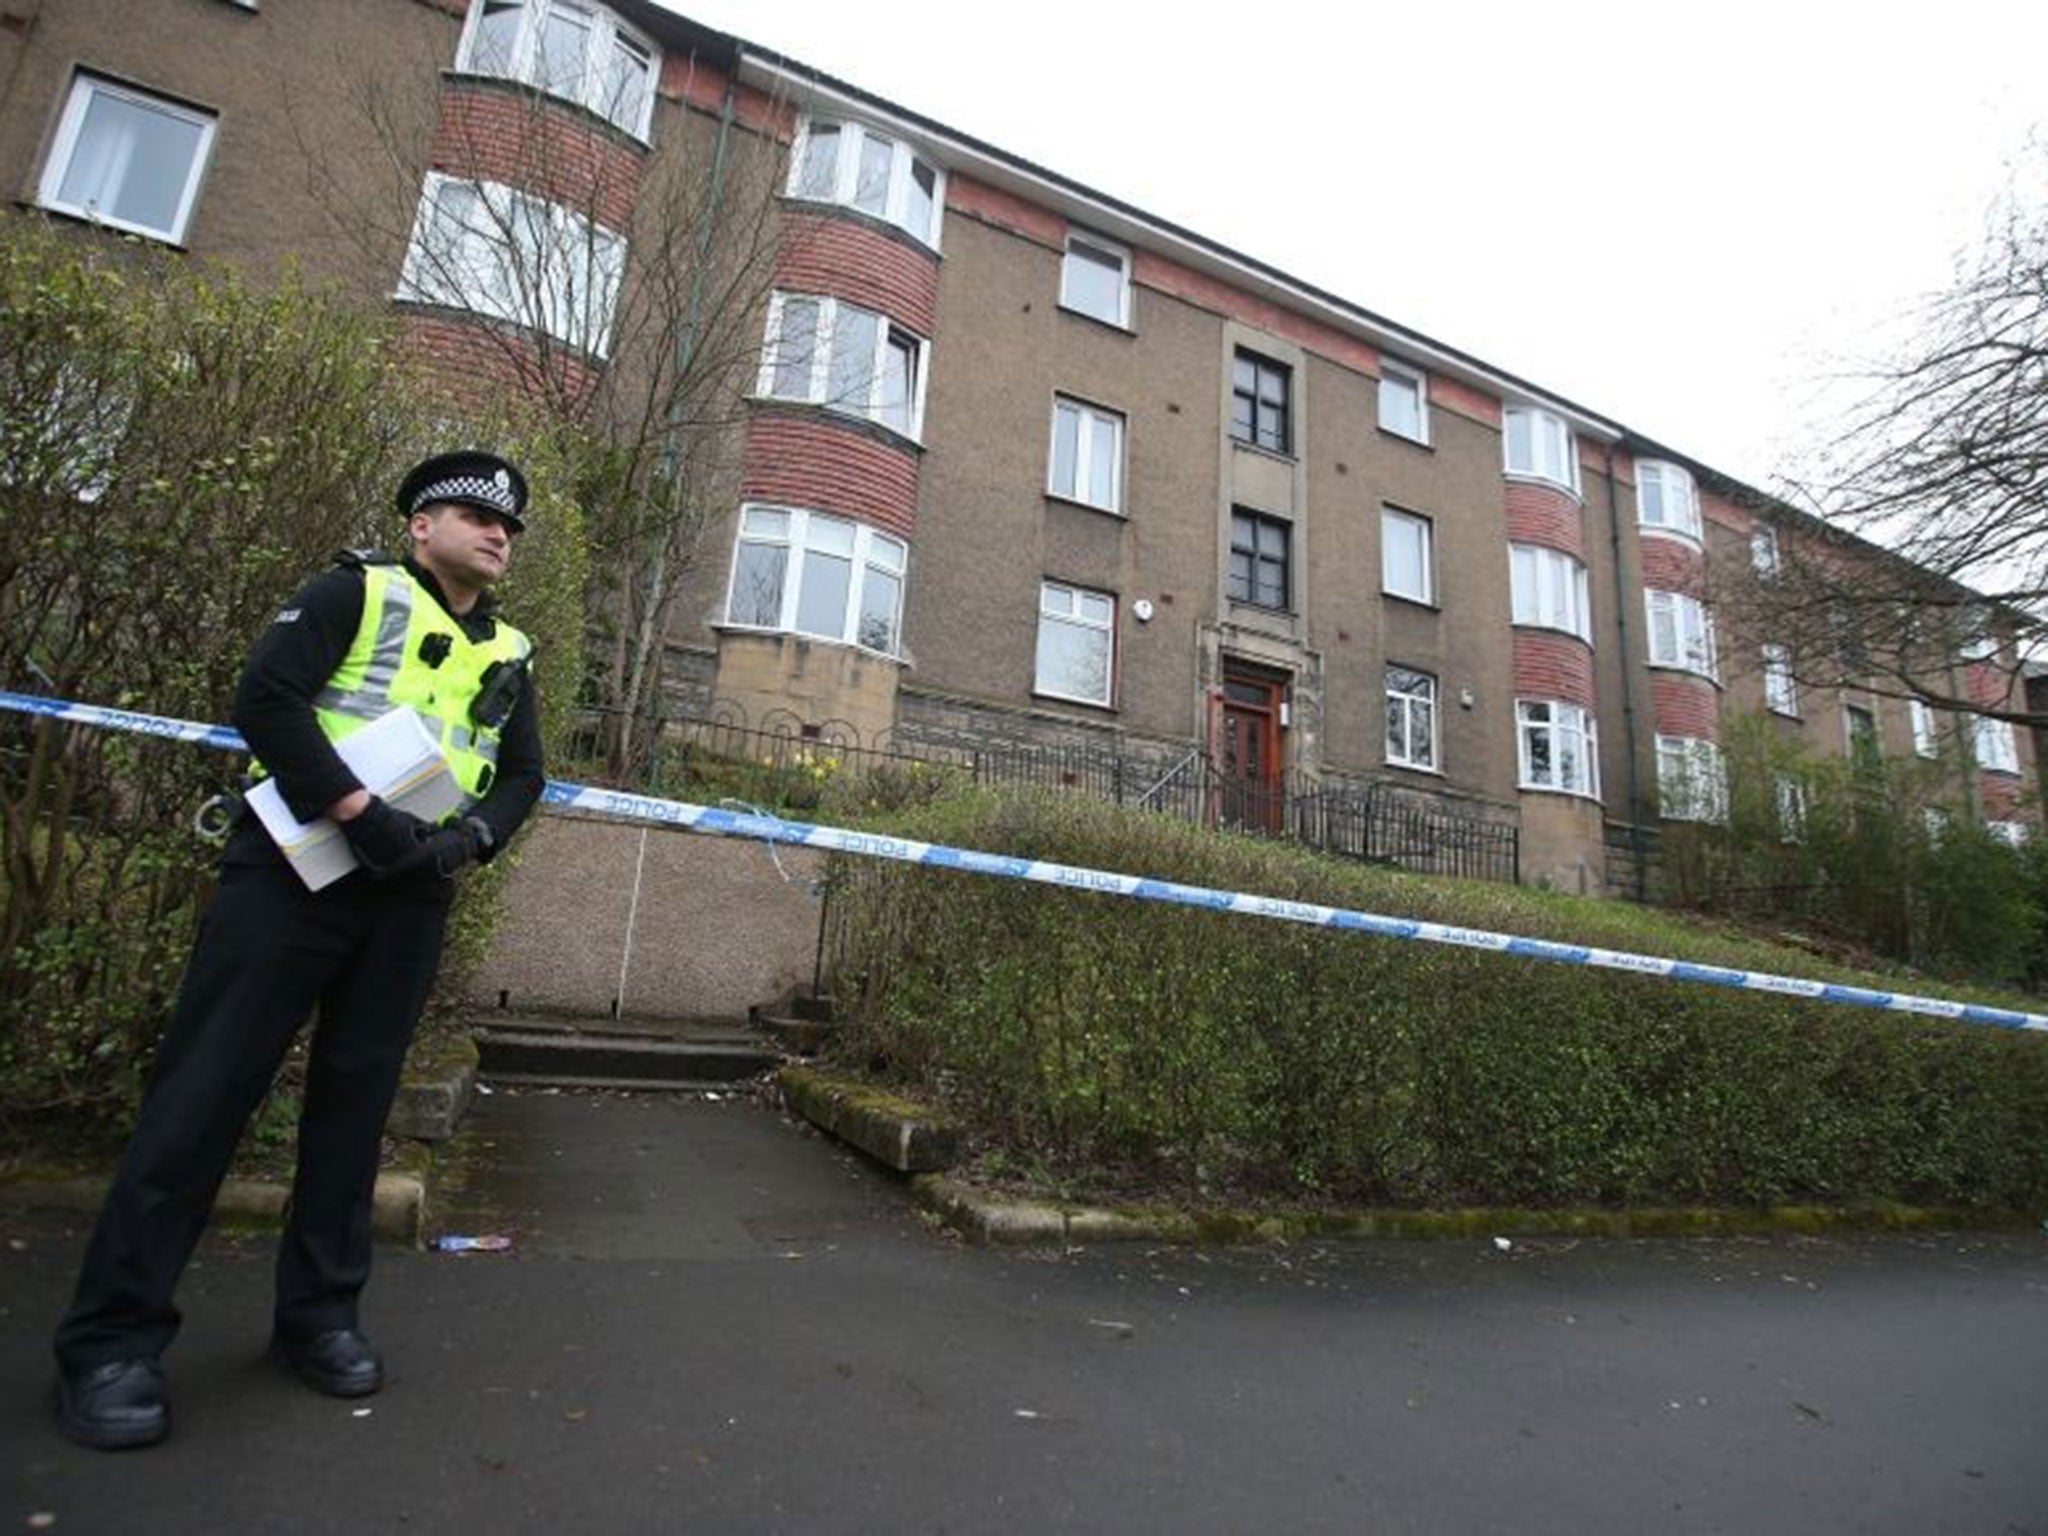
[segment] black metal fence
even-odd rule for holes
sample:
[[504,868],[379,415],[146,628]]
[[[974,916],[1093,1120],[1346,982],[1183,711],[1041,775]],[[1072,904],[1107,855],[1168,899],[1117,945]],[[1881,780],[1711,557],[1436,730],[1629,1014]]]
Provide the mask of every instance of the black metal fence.
[[[808,814],[913,804],[958,783],[1076,793],[1212,827],[1290,840],[1331,854],[1429,873],[1513,883],[1518,879],[1519,839],[1515,824],[1428,803],[1384,784],[1332,785],[1294,771],[1270,783],[1234,778],[1194,745],[1178,756],[1132,755],[1092,747],[998,743],[954,748],[867,743],[847,722],[808,723],[781,709],[750,725],[737,709],[716,709],[704,716],[673,717],[653,724],[646,769],[630,787],[688,798],[737,801]],[[586,743],[596,758],[602,724],[593,716]]]

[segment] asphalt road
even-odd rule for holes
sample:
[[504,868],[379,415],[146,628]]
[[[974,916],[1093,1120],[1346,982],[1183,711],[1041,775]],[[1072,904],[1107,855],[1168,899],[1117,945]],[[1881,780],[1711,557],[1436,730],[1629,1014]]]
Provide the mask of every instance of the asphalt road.
[[69,1446],[48,1422],[46,1341],[84,1237],[78,1217],[0,1211],[0,1532],[873,1532],[1956,1532],[2048,1536],[2048,1235],[2025,1234],[1811,1240],[1393,1242],[1221,1251],[1112,1245],[1050,1257],[972,1250],[925,1229],[891,1180],[777,1115],[747,1102],[501,1094],[485,1101],[467,1138],[468,1177],[442,1216],[448,1230],[512,1232],[509,1255],[382,1253],[363,1321],[388,1354],[393,1378],[378,1397],[353,1405],[314,1396],[265,1362],[269,1239],[211,1237],[184,1291],[187,1329],[169,1359],[176,1428],[158,1449],[107,1455]]

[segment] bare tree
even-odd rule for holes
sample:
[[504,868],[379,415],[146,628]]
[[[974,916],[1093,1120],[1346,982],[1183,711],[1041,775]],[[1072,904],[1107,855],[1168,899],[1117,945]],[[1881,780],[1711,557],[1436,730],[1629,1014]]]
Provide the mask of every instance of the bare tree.
[[[644,162],[596,117],[631,120],[635,103],[612,94],[587,113],[513,79],[467,88],[451,103],[437,67],[375,73],[337,61],[334,79],[347,94],[362,138],[341,154],[304,131],[298,137],[311,188],[352,250],[369,291],[396,292],[430,322],[436,309],[459,313],[475,390],[512,391],[539,408],[583,468],[577,490],[590,539],[591,617],[602,633],[593,680],[609,772],[630,778],[645,769],[653,744],[647,722],[658,718],[676,603],[709,527],[736,504],[745,401],[759,369],[767,304],[786,231],[779,206],[787,155],[780,104],[755,102],[746,114],[681,106]],[[612,79],[612,91],[652,90],[652,80]]]
[[[2018,674],[2048,636],[2048,202],[2033,190],[2009,193],[1992,212],[1981,244],[1960,264],[1955,282],[1913,315],[1913,342],[1866,380],[1867,390],[1795,485],[1795,495],[1818,513],[1818,521],[1760,501],[1759,517],[1779,519],[1778,537],[1738,579],[1722,578],[1715,596],[1724,620],[1753,641],[1787,645],[1802,681],[1821,686],[1847,685],[2028,724],[2048,724],[2025,706]],[[2035,151],[2031,188],[2038,188],[2048,152]],[[2002,674],[1995,689],[1982,688],[1982,663]]]

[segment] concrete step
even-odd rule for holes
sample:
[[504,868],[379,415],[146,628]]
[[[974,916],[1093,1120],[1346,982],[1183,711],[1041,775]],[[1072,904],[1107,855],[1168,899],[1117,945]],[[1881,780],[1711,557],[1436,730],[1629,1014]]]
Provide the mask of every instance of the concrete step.
[[750,1025],[775,1040],[787,1052],[806,1056],[818,1054],[836,1030],[830,997],[813,996],[807,988],[785,993],[771,1002],[749,1008]]
[[759,1033],[730,1026],[681,1025],[657,1021],[579,1021],[497,1018],[478,1028],[479,1075],[485,1082],[585,1086],[691,1089],[727,1087],[776,1067],[783,1054]]

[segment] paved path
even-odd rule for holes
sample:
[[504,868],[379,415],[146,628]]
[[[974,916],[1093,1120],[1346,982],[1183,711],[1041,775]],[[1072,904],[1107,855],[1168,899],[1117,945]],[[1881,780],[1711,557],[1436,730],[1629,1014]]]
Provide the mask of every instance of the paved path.
[[481,1104],[447,1226],[517,1233],[510,1256],[382,1253],[364,1322],[390,1355],[394,1378],[367,1413],[310,1394],[262,1361],[270,1255],[268,1238],[210,1238],[186,1289],[187,1329],[169,1360],[177,1426],[164,1447],[112,1456],[70,1447],[48,1426],[45,1341],[83,1239],[76,1217],[0,1213],[0,1533],[52,1515],[56,1533],[655,1532],[1895,1532],[2048,1533],[2048,1238],[2037,1234],[1848,1240],[1399,1242],[1223,1252],[1118,1246],[1047,1258],[966,1249],[924,1230],[895,1185],[843,1152],[747,1102],[500,1094]]

